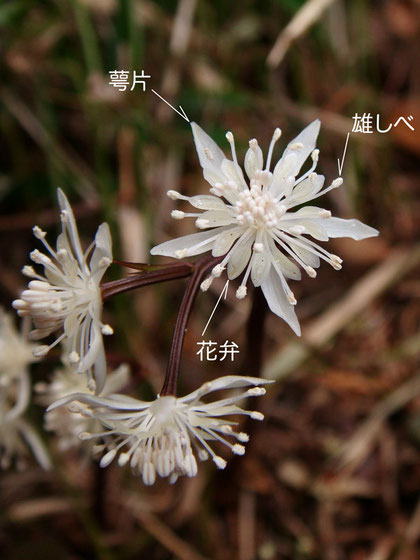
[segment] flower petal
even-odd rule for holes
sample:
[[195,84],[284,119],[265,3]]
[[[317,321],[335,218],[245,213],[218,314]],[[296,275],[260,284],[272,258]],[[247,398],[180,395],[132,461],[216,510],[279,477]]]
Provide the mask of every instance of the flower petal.
[[233,225],[236,223],[236,219],[228,212],[225,210],[209,210],[202,213],[198,218],[205,228],[225,226],[228,225]]
[[215,196],[209,195],[197,195],[188,198],[188,202],[194,207],[201,210],[223,210],[226,206],[223,200]]
[[229,227],[224,227],[191,234],[164,242],[152,248],[150,252],[153,255],[158,255],[167,256],[175,258],[180,258],[175,254],[179,251],[186,251],[186,256],[191,256],[203,253],[211,249],[211,243],[217,236],[219,234],[229,229]]
[[254,240],[252,237],[243,242],[239,241],[234,247],[230,256],[228,263],[227,270],[228,278],[231,280],[237,277],[242,273],[249,261],[251,257],[252,251],[252,244]]
[[272,312],[279,316],[286,322],[299,337],[301,334],[300,326],[293,306],[289,302],[283,289],[279,278],[273,266],[268,275],[262,284],[261,288],[267,301],[267,303]]
[[274,169],[273,176],[273,181],[277,174],[280,176],[284,174],[282,170],[289,154],[293,153],[296,157],[294,159],[293,165],[287,176],[291,175],[296,177],[305,161],[315,148],[318,135],[321,123],[319,120],[315,120],[309,125],[294,139],[288,144],[281,158]]
[[203,174],[205,179],[213,186],[217,183],[222,183],[225,181],[225,177],[222,171],[222,162],[226,159],[224,153],[210,137],[204,131],[200,126],[193,122],[192,121],[191,125],[197,152],[199,160],[204,172]]
[[254,178],[256,172],[263,169],[263,154],[261,149],[255,141],[251,140],[250,145],[255,142],[254,146],[249,148],[246,153],[244,162],[244,166],[247,174],[250,180]]
[[305,264],[305,265],[310,266],[317,269],[320,265],[320,259],[317,254],[310,250],[302,247],[295,242],[290,240],[287,243],[290,247]]
[[331,217],[326,219],[312,220],[315,222],[320,222],[330,238],[349,237],[358,240],[378,236],[379,231],[363,223],[356,219],[344,219]]
[[82,266],[84,262],[83,256],[83,252],[81,246],[77,227],[73,212],[68,200],[65,194],[61,189],[57,189],[57,195],[59,204],[61,211],[66,213],[67,221],[62,221],[63,233],[66,232],[69,238],[72,248],[73,252],[79,263]]
[[290,279],[297,280],[301,280],[301,272],[297,265],[292,262],[289,258],[282,253],[273,241],[271,245],[271,251],[272,257],[278,266],[285,277]]
[[225,156],[223,152],[207,133],[198,125],[194,122],[191,122],[191,126],[195,143],[198,156],[203,169],[209,166],[210,163],[220,169]]
[[244,228],[235,227],[223,232],[218,235],[215,240],[213,245],[212,254],[215,258],[226,254],[230,249],[235,241],[243,234],[245,230]]
[[99,283],[104,273],[111,263],[112,259],[112,241],[108,223],[102,223],[99,227],[95,236],[95,247],[90,262],[91,273],[99,269],[99,274],[94,277]]
[[304,180],[295,187],[292,192],[290,196],[287,200],[287,204],[289,208],[302,204],[313,199],[319,192],[322,188],[325,180],[325,176],[314,173]]
[[251,279],[255,287],[259,287],[265,279],[270,271],[271,263],[270,254],[268,250],[264,244],[264,249],[260,252],[254,253],[253,258],[251,270]]

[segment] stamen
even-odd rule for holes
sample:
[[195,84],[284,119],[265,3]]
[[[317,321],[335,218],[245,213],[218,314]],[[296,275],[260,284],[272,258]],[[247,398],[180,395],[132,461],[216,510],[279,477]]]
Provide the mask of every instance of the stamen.
[[182,196],[177,191],[173,190],[168,190],[166,194],[167,194],[167,196],[173,200],[176,200],[180,198]]
[[210,223],[210,221],[206,219],[200,218],[198,218],[195,223],[196,227],[200,229],[204,229],[208,227]]
[[244,285],[240,285],[236,291],[236,298],[241,299],[245,298],[247,294],[247,287]]
[[210,276],[201,283],[200,288],[203,292],[207,291],[210,287],[214,278],[214,276]]
[[42,229],[38,226],[34,226],[32,231],[35,237],[40,240],[43,240],[46,236],[47,235],[45,231],[41,230]]
[[179,220],[184,219],[185,215],[186,214],[182,211],[178,210],[173,210],[171,213],[171,217]]
[[214,277],[220,277],[223,272],[225,269],[225,267],[220,264],[218,264],[212,269],[211,274]]
[[280,137],[281,136],[281,132],[280,128],[276,128],[273,134],[272,140],[271,140],[267,157],[266,166],[266,170],[270,170],[271,162],[273,151],[275,144]]

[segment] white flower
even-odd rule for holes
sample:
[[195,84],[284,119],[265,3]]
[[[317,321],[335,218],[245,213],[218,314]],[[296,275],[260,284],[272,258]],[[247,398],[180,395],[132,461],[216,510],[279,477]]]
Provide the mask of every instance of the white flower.
[[27,369],[28,365],[37,360],[33,357],[34,344],[29,343],[24,333],[19,333],[15,327],[12,317],[7,314],[4,309],[0,308],[0,387],[8,385],[17,377],[19,377],[21,373]]
[[50,469],[50,462],[46,451],[34,428],[22,417],[29,403],[30,397],[30,385],[28,371],[22,371],[19,375],[12,380],[7,386],[3,385],[0,388],[0,467],[4,469],[9,468],[14,462],[18,469],[26,467],[28,452],[29,448],[41,466],[45,469]]
[[23,334],[18,333],[11,318],[0,308],[0,468],[8,468],[14,462],[19,469],[25,466],[29,447],[40,464],[45,468],[49,468],[50,464],[47,454],[41,441],[33,428],[23,417],[29,403],[31,390],[27,366],[35,360],[32,354],[32,345],[28,342]]
[[102,334],[112,334],[112,327],[101,322],[102,306],[100,287],[101,279],[112,261],[111,237],[108,225],[104,223],[98,228],[95,240],[83,254],[74,216],[68,200],[62,191],[58,189],[58,199],[61,210],[62,233],[58,236],[56,252],[46,241],[46,234],[37,225],[33,229],[34,235],[43,243],[49,254],[45,255],[36,249],[30,255],[32,261],[43,266],[45,277],[37,274],[31,266],[24,266],[23,273],[33,279],[29,282],[28,289],[22,292],[21,297],[12,303],[20,316],[30,316],[33,320],[36,328],[29,334],[34,341],[43,338],[62,328],[62,334],[50,345],[41,345],[36,348],[34,354],[39,357],[44,355],[53,347],[64,339],[68,339],[70,352],[69,359],[75,366],[79,373],[86,372],[89,378],[90,386],[94,387],[93,374],[96,382],[96,390],[100,393],[105,381],[106,365]]
[[[80,446],[80,434],[89,431],[98,430],[100,427],[95,419],[88,412],[84,415],[84,410],[89,409],[87,405],[77,404],[77,412],[72,411],[70,407],[61,407],[52,409],[45,413],[44,420],[45,429],[55,433],[58,437],[58,448],[63,451]],[[64,367],[56,370],[50,383],[40,382],[35,385],[35,390],[39,395],[39,403],[48,406],[62,398],[75,393],[92,395],[93,393],[88,384],[87,378],[76,374],[71,367],[64,365]],[[101,394],[105,396],[122,390],[129,381],[129,369],[127,365],[123,364],[107,375],[105,384]]]
[[[225,376],[206,383],[199,389],[181,398],[173,396],[162,396],[151,402],[144,402],[124,395],[114,394],[106,398],[79,393],[60,400],[53,404],[50,409],[75,401],[81,404],[81,412],[87,415],[87,408],[92,417],[99,421],[104,429],[100,432],[81,434],[82,439],[98,439],[106,442],[97,448],[105,452],[99,464],[106,468],[118,454],[118,464],[122,466],[128,463],[134,471],[142,475],[143,482],[148,485],[153,485],[157,473],[162,477],[170,477],[170,482],[174,482],[179,475],[195,476],[197,472],[196,453],[200,460],[206,460],[210,455],[218,468],[225,469],[226,461],[214,452],[207,441],[219,441],[229,447],[234,454],[243,455],[246,450],[242,444],[248,441],[248,435],[242,432],[236,433],[233,428],[236,423],[223,417],[242,414],[261,421],[264,417],[260,412],[244,410],[236,406],[236,402],[248,396],[259,396],[265,394],[265,389],[258,386],[271,381],[251,377],[233,376]],[[202,403],[201,397],[219,389],[252,387],[237,395],[210,403]],[[228,437],[236,439],[237,443],[228,442]]]
[[[168,191],[169,198],[186,200],[203,213],[186,213],[176,210],[171,213],[174,218],[195,217],[197,228],[207,230],[162,243],[152,249],[151,254],[181,258],[197,255],[211,250],[214,257],[226,256],[213,270],[211,277],[203,282],[202,289],[207,290],[213,278],[219,276],[226,267],[229,279],[234,279],[246,271],[236,294],[238,298],[244,298],[249,275],[254,286],[261,287],[271,310],[286,321],[299,336],[300,328],[294,309],[296,300],[287,283],[287,279],[299,280],[302,274],[295,262],[301,266],[310,277],[315,277],[321,258],[338,270],[342,261],[338,256],[331,254],[307,236],[323,241],[338,237],[351,237],[357,240],[378,235],[378,231],[354,219],[348,220],[333,218],[328,210],[312,206],[301,206],[343,184],[342,178],[337,178],[328,187],[323,188],[324,176],[315,173],[319,152],[315,147],[321,121],[316,120],[307,127],[288,145],[271,173],[270,168],[274,146],[281,134],[280,128],[275,130],[264,166],[262,151],[254,138],[250,141],[244,164],[249,181],[249,186],[237,161],[233,136],[230,131],[226,135],[231,147],[233,161],[228,159],[212,139],[195,123],[191,124],[197,151],[205,179],[211,184],[210,195],[184,196],[173,190]],[[312,162],[311,168],[297,179],[300,169],[310,155]]]

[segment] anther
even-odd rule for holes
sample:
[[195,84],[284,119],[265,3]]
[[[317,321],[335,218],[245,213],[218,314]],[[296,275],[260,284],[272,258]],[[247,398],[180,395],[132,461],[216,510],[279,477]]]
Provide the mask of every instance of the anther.
[[232,448],[232,452],[237,455],[244,455],[245,453],[245,447],[242,445],[238,444],[234,444]]
[[33,350],[33,353],[34,357],[42,357],[46,355],[49,351],[50,350],[49,346],[45,345],[40,345]]
[[214,277],[220,277],[223,272],[225,269],[225,267],[220,264],[218,264],[212,269],[211,274]]
[[225,468],[227,463],[226,462],[224,459],[218,456],[213,456],[213,460],[216,465],[219,469],[223,469]]
[[314,278],[317,276],[317,273],[314,268],[310,266],[306,266],[305,268],[305,272],[307,273],[309,277]]
[[36,275],[35,271],[33,267],[28,265],[25,265],[22,269],[21,273],[28,277],[33,277]]
[[241,285],[237,290],[235,296],[236,294],[236,298],[241,299],[245,298],[247,294],[247,288],[245,285]]
[[185,217],[185,213],[183,211],[177,210],[173,210],[171,213],[171,217],[175,219],[180,220],[184,218]]
[[180,195],[177,191],[173,190],[168,190],[167,193],[166,193],[169,198],[173,200],[178,200],[180,197]]
[[76,351],[72,351],[69,355],[68,358],[69,362],[73,364],[77,364],[80,360],[80,356],[79,355]]
[[32,231],[33,231],[34,236],[38,239],[43,240],[46,236],[46,232],[40,229],[39,226],[34,226]]
[[319,149],[314,149],[311,154],[312,161],[315,163],[318,162],[319,156]]
[[203,292],[207,291],[210,287],[214,277],[212,276],[210,276],[201,283],[200,288]]
[[188,249],[184,248],[185,249],[182,249],[175,251],[175,256],[177,259],[181,259],[186,257],[188,254]]
[[200,229],[204,229],[208,227],[210,223],[209,220],[204,219],[202,218],[198,218],[195,223],[196,227]]

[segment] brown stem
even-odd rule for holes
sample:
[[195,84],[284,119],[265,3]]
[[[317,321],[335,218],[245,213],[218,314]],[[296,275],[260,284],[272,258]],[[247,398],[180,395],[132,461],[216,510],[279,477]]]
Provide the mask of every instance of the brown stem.
[[254,288],[252,306],[246,328],[246,350],[244,364],[244,369],[247,370],[249,375],[259,377],[261,373],[263,345],[264,337],[264,323],[267,310],[267,305],[261,288]]
[[187,325],[190,314],[202,281],[212,268],[220,262],[222,258],[216,258],[209,256],[200,260],[194,267],[194,271],[189,281],[180,306],[175,326],[170,355],[164,383],[160,392],[160,396],[169,395],[176,395],[177,382],[182,351],[183,344]]
[[104,301],[115,295],[126,292],[149,285],[176,279],[184,278],[192,274],[194,269],[194,265],[190,263],[174,263],[176,264],[171,264],[167,267],[160,270],[132,275],[128,277],[109,282],[102,285],[101,288],[102,300]]

